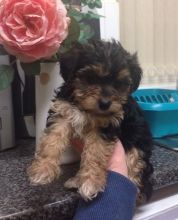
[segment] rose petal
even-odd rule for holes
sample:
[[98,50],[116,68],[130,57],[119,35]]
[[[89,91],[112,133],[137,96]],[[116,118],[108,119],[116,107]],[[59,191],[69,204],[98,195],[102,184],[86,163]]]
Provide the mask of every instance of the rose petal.
[[25,62],[30,62],[42,58],[49,57],[55,53],[59,48],[61,43],[67,36],[68,32],[69,20],[70,20],[67,16],[67,11],[64,5],[61,0],[0,0],[0,43],[3,44],[7,51],[12,54],[15,55]]

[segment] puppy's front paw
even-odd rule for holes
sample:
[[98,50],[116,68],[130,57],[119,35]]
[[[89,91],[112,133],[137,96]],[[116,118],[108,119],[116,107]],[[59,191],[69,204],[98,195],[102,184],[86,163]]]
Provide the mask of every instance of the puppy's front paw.
[[47,184],[51,182],[56,178],[59,176],[59,171],[60,171],[59,167],[56,163],[52,163],[47,160],[43,159],[41,160],[34,160],[32,164],[28,169],[27,171],[31,184],[35,185],[40,184],[40,185]]
[[79,188],[79,181],[80,181],[78,176],[75,176],[71,178],[66,181],[64,185],[65,187],[70,189],[71,188]]
[[79,191],[79,192],[83,199],[87,201],[87,200],[91,200],[96,197],[99,192],[103,192],[105,187],[105,184],[101,182],[90,180],[92,179],[88,179],[84,181],[81,185],[78,191]]

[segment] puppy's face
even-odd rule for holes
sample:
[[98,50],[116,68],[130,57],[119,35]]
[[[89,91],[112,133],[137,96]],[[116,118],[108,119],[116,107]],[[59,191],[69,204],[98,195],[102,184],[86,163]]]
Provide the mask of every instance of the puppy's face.
[[123,69],[115,73],[111,73],[107,68],[106,70],[105,64],[100,63],[93,65],[88,65],[76,72],[75,76],[73,79],[73,96],[74,100],[80,108],[84,110],[93,114],[100,115],[112,115],[118,112],[126,101],[129,93],[130,92],[131,80],[129,72],[127,69]]
[[108,116],[117,114],[121,110],[129,95],[133,90],[137,88],[141,77],[141,70],[137,64],[135,56],[132,56],[123,49],[120,44],[114,41],[110,42],[98,41],[92,44],[82,45],[78,45],[71,51],[61,59],[61,69],[62,75],[67,85],[70,90],[70,97],[75,104],[81,109],[95,115]]

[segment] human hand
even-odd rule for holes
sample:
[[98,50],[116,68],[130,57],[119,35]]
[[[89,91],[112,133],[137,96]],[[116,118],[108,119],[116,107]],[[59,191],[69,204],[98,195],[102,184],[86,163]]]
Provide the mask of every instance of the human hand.
[[[115,148],[111,157],[108,164],[108,170],[110,170],[121,174],[125,176],[126,177],[128,177],[128,170],[126,160],[126,156],[124,148],[121,142],[120,143],[119,139],[115,146]],[[72,144],[79,153],[82,153],[83,147],[83,142],[81,140],[77,139],[73,139],[71,142],[72,142]]]
[[108,164],[108,170],[110,170],[121,174],[125,176],[126,177],[128,177],[128,170],[126,160],[126,154],[123,146],[121,142],[118,140],[117,144],[116,142],[115,148],[111,157]]

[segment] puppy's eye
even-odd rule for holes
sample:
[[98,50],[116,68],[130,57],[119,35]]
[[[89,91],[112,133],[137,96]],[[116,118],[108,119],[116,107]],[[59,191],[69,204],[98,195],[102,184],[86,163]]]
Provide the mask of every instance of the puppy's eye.
[[91,80],[89,80],[85,77],[81,75],[82,76],[80,76],[76,79],[76,83],[83,84],[84,85],[88,85],[90,81]]
[[128,87],[132,85],[131,84],[130,80],[124,79],[120,80],[117,80],[114,84],[115,88],[118,89],[123,89]]
[[86,86],[87,82],[86,84],[86,80],[84,80],[81,76],[80,78],[76,78],[74,82],[76,86],[77,85],[81,85]]

